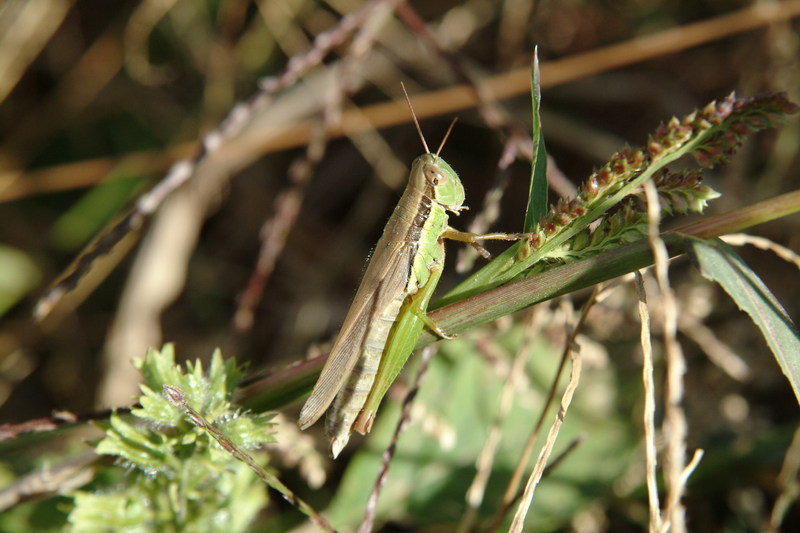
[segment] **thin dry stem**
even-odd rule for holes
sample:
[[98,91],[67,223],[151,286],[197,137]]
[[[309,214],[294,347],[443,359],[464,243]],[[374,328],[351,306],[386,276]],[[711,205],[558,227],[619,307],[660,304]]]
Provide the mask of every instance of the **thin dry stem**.
[[[678,485],[684,488],[689,478],[696,468],[705,453],[702,449],[696,449],[693,454],[692,458],[688,464],[679,472],[678,479]],[[683,507],[679,500],[669,501],[663,515],[669,517],[674,516],[676,510],[673,506]],[[662,523],[660,533],[665,533],[669,532],[671,528],[674,529],[674,524],[671,524],[668,519]]]
[[5,485],[0,491],[0,512],[8,510],[20,503],[61,494],[65,494],[82,487],[94,479],[96,470],[101,466],[111,462],[108,457],[98,456],[93,450],[54,464],[48,462],[43,466]]
[[163,339],[161,317],[165,309],[173,303],[182,290],[186,280],[187,266],[200,232],[203,215],[218,195],[220,183],[205,174],[206,179],[193,181],[190,187],[182,188],[166,200],[140,246],[130,269],[103,347],[103,375],[98,390],[97,402],[99,407],[126,405],[137,392],[140,375],[129,361],[138,357],[150,347],[162,344]]
[[[343,131],[353,145],[370,165],[378,179],[389,188],[395,190],[400,189],[405,186],[409,170],[408,165],[397,157],[390,144],[373,125],[357,106],[350,102],[345,114],[352,117]],[[340,125],[342,117],[338,117]]]
[[326,141],[324,134],[325,127],[324,122],[315,130],[318,134],[312,138],[304,155],[293,163],[289,170],[291,185],[289,189],[279,194],[274,203],[274,215],[264,223],[260,232],[262,244],[256,265],[241,299],[233,320],[234,328],[240,333],[250,330],[254,322],[254,310],[261,300],[265,286],[286,243],[290,230],[297,221],[308,184],[325,153]]
[[107,253],[127,234],[142,227],[146,220],[152,216],[171,194],[194,176],[201,164],[208,160],[233,138],[241,134],[254,117],[271,103],[276,93],[296,83],[298,79],[312,68],[320,64],[330,50],[341,44],[385,3],[394,5],[398,0],[372,0],[357,11],[342,18],[336,27],[316,36],[313,47],[304,55],[292,57],[284,72],[279,76],[262,80],[260,90],[249,99],[233,107],[218,127],[203,136],[200,148],[194,156],[175,163],[164,178],[149,191],[140,197],[132,211],[78,257],[73,265],[40,301],[35,312],[36,317],[41,320],[48,315],[66,293],[73,289],[88,270],[96,258]]
[[711,362],[717,366],[732,378],[742,383],[750,377],[750,367],[739,355],[724,342],[716,336],[712,329],[704,325],[689,313],[684,313],[679,319],[679,325],[680,331],[695,342],[702,350]]
[[772,252],[780,258],[792,264],[800,271],[800,256],[794,251],[767,238],[758,236],[741,233],[724,235],[721,239],[728,244],[735,246],[741,246],[749,244],[763,250]]
[[300,430],[295,423],[280,412],[275,412],[270,422],[274,424],[270,428],[273,434],[275,444],[267,444],[267,450],[270,455],[270,463],[276,468],[280,466],[283,470],[296,468],[300,475],[307,483],[310,488],[315,489],[321,488],[327,480],[327,473],[326,468],[329,464],[329,458],[317,450],[315,437]]
[[656,403],[655,399],[654,370],[652,347],[650,340],[650,318],[647,305],[646,294],[641,273],[635,272],[635,287],[639,302],[638,307],[641,324],[641,335],[640,339],[643,355],[643,362],[642,375],[644,390],[644,424],[646,459],[646,480],[648,492],[649,510],[650,517],[649,524],[649,533],[656,533],[660,530],[662,522],[659,499],[657,477],[657,454],[655,420]]
[[[510,179],[509,167],[515,160],[520,151],[520,144],[524,142],[525,138],[521,138],[517,135],[512,135],[506,142],[500,159],[498,163],[498,171],[492,184],[484,197],[481,209],[467,227],[466,231],[477,234],[486,233],[491,225],[496,221],[500,214],[500,204]],[[456,272],[465,273],[471,269],[477,256],[477,252],[473,248],[461,247],[458,252],[456,263]],[[529,137],[527,137],[528,142],[532,145]]]
[[[365,78],[371,74],[364,68],[369,55],[373,50],[385,22],[386,15],[394,8],[394,4],[386,4],[383,8],[384,13],[377,12],[359,31],[353,39],[341,63],[333,66],[335,83],[339,88],[337,94],[342,102],[339,106],[330,110],[338,112],[335,116],[328,116],[328,129],[340,128],[374,170],[378,178],[394,190],[406,184],[402,181],[408,172],[407,166],[396,157],[391,147],[372,124],[360,114],[360,109],[350,99],[362,85]],[[342,123],[342,108],[347,105],[349,114],[359,126],[352,130]],[[397,79],[403,75],[398,71],[392,79]]]
[[[794,18],[800,14],[800,0],[795,0],[775,5],[756,5],[709,20],[667,30],[541,65],[541,87],[547,88],[627,65],[670,54],[706,43]],[[65,164],[28,172],[16,168],[0,173],[0,201],[9,201],[30,195],[84,186],[99,182],[117,162],[126,167],[146,167],[151,170],[163,169],[163,160],[153,163],[154,158],[162,156],[164,149],[153,152],[144,151],[128,155],[122,159],[105,157]],[[447,114],[476,105],[478,101],[473,88],[462,85],[428,93],[415,99],[415,109],[420,119]],[[237,143],[236,155],[258,155],[304,145],[309,141],[309,123],[303,122],[280,127],[276,135],[266,136],[262,134],[248,142]],[[345,113],[342,119],[342,128],[328,132],[329,138],[344,136],[345,130],[356,131],[365,116],[374,129],[405,123],[409,120],[402,102],[390,102],[363,108],[358,119]],[[530,91],[530,68],[524,67],[490,78],[485,84],[496,99],[513,97]],[[189,145],[182,145],[168,151],[175,154],[184,154],[191,149]],[[242,112],[238,105],[232,112]]]
[[[234,326],[240,333],[250,329],[254,321],[254,309],[263,296],[264,288],[285,245],[289,232],[296,222],[307,187],[314,172],[323,159],[327,143],[326,132],[340,123],[342,101],[353,93],[357,87],[356,74],[363,63],[364,56],[371,50],[376,38],[376,25],[365,24],[360,30],[349,48],[349,54],[345,56],[342,63],[334,67],[339,72],[324,99],[323,119],[313,130],[303,157],[294,162],[289,171],[292,184],[290,189],[280,194],[275,202],[275,215],[263,225],[261,233],[262,245],[257,264],[241,300],[234,319]],[[361,150],[367,160],[370,160],[369,151],[361,148],[363,144],[353,139],[354,145]]]
[[502,58],[506,61],[511,61],[514,59],[510,56],[509,52],[523,47],[528,34],[528,28],[536,10],[541,4],[538,2],[531,2],[523,0],[513,0],[503,2],[503,9],[500,17],[496,48]]
[[685,414],[682,407],[683,395],[683,379],[686,369],[686,365],[682,350],[677,340],[677,304],[669,283],[668,272],[669,255],[665,245],[659,234],[659,225],[661,217],[657,188],[651,180],[644,185],[648,209],[648,237],[654,257],[654,266],[664,309],[663,335],[665,347],[665,358],[667,374],[665,410],[666,418],[664,432],[667,439],[665,469],[667,511],[662,522],[662,531],[672,530],[676,533],[686,532],[685,511],[680,501],[685,488],[681,474],[685,466],[687,424]]
[[[127,407],[113,409],[106,409],[88,413],[76,414],[66,411],[58,411],[47,417],[37,418],[18,423],[8,423],[0,424],[0,442],[17,438],[27,433],[49,432],[78,424],[84,424],[95,421],[107,421],[113,411],[119,414],[127,414],[131,412],[131,407]],[[138,403],[132,407],[140,407]]]
[[523,496],[513,520],[509,532],[518,533],[523,530],[525,518],[531,505],[535,490],[541,478],[559,432],[575,391],[579,383],[582,360],[578,350],[574,350],[570,348],[572,369],[569,382],[563,394],[559,410],[551,427],[550,431],[527,483]]
[[769,523],[765,529],[766,533],[776,533],[779,531],[784,518],[792,503],[796,501],[800,495],[800,481],[798,481],[798,472],[800,472],[800,428],[795,430],[792,441],[786,453],[782,467],[778,477],[778,482],[781,488],[781,492],[775,502],[769,519]]
[[143,1],[132,12],[126,25],[124,35],[125,65],[128,75],[144,85],[156,86],[173,79],[176,73],[170,68],[155,64],[150,61],[150,49],[151,38],[157,27],[175,5],[178,0],[162,0],[158,1]]
[[11,0],[0,12],[0,72],[0,103],[4,100],[20,80],[30,65],[36,58],[68,14],[72,3],[70,0],[60,0],[48,2],[29,2],[25,0]]
[[[17,169],[0,173],[0,198],[7,200],[43,192],[68,189],[96,184],[109,173],[114,164],[109,157],[103,162],[88,160],[51,167],[57,170],[51,173],[48,168],[42,171],[50,180],[38,181],[38,171],[24,173],[21,169],[28,165],[31,158],[48,138],[55,122],[66,122],[77,117],[88,108],[121,70],[123,59],[122,47],[119,41],[119,28],[112,25],[94,40],[72,66],[59,77],[57,84],[50,93],[23,117],[8,126],[14,129],[8,131],[0,146],[0,166],[6,168],[16,164]],[[163,171],[167,158],[151,152],[146,159],[151,163],[159,161]],[[137,159],[147,167],[143,157],[125,157],[133,165],[130,169],[138,168]],[[58,9],[48,6],[48,17],[58,16]],[[1,29],[4,23],[0,22],[0,35],[7,37],[11,35]],[[7,48],[0,42],[0,55]],[[20,47],[16,46],[12,52],[17,55]]]
[[[509,147],[515,147],[514,154],[518,151],[520,139],[525,140],[532,144],[529,135],[508,119],[509,114],[499,102],[493,92],[481,78],[473,74],[460,56],[450,53],[439,45],[435,37],[428,29],[424,21],[409,3],[404,2],[397,9],[398,16],[414,32],[419,35],[423,43],[447,65],[455,77],[473,91],[479,115],[490,130],[494,132],[501,132],[500,141],[506,144],[503,157],[498,165],[501,171],[484,200],[484,208],[467,230],[473,233],[485,233],[499,214],[497,208],[507,186],[508,175],[505,171],[513,158],[509,161]],[[463,249],[459,250],[455,271],[462,273],[470,269],[476,257],[476,249]]]
[[527,467],[528,461],[533,452],[540,431],[542,427],[548,410],[554,399],[557,388],[571,350],[575,343],[578,334],[582,329],[589,312],[593,306],[604,298],[612,284],[596,285],[593,292],[583,306],[579,319],[568,338],[557,370],[542,408],[541,413],[526,442],[525,446],[518,459],[513,473],[504,493],[502,502],[486,531],[493,531],[497,530],[506,514],[517,497],[517,492],[523,475]]
[[474,523],[477,512],[483,500],[499,445],[502,434],[502,426],[509,412],[525,371],[525,366],[530,356],[533,343],[541,329],[541,313],[534,309],[529,312],[525,325],[525,337],[509,368],[505,383],[501,392],[499,405],[482,450],[476,462],[476,472],[472,482],[466,494],[467,510],[459,525],[458,531],[464,533],[470,530]]
[[460,82],[471,88],[474,93],[479,114],[489,128],[494,131],[505,128],[507,123],[507,114],[497,102],[491,90],[485,87],[481,79],[471,73],[460,56],[451,53],[440,46],[436,38],[429,30],[425,22],[408,2],[403,2],[398,6],[397,15],[411,30],[419,36],[421,40],[432,52],[438,56]]

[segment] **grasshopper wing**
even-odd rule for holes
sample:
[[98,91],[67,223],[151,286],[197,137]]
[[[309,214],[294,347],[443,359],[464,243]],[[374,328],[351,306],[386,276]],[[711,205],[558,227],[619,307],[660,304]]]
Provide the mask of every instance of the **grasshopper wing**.
[[371,323],[380,317],[381,311],[394,299],[405,291],[413,257],[412,246],[406,241],[386,241],[382,238],[378,244],[341,329],[319,378],[310,396],[301,410],[298,421],[299,428],[305,429],[317,421],[330,405],[336,395],[346,382],[363,351]]

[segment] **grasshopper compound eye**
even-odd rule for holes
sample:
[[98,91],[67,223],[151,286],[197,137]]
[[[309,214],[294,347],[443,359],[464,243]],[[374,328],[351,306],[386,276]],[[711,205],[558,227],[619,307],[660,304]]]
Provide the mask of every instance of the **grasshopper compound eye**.
[[434,165],[430,164],[426,164],[423,169],[426,179],[430,184],[434,186],[438,186],[442,184],[447,182],[448,178],[441,170]]

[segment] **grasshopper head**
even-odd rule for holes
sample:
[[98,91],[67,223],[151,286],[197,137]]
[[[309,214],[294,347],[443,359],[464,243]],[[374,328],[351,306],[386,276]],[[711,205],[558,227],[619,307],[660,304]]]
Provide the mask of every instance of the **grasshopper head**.
[[422,182],[418,184],[420,189],[432,193],[430,197],[448,210],[457,213],[461,210],[466,208],[462,205],[465,199],[465,193],[461,182],[456,172],[441,158],[429,153],[418,157],[414,163],[415,170],[420,171],[412,174],[420,177]]

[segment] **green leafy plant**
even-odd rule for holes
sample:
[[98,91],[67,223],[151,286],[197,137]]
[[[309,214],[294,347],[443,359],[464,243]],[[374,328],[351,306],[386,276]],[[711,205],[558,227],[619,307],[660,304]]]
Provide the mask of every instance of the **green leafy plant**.
[[75,493],[75,506],[68,518],[75,531],[216,531],[227,532],[246,531],[253,518],[266,503],[266,488],[247,465],[238,461],[205,431],[187,418],[185,409],[172,403],[161,392],[165,385],[179,387],[188,403],[240,449],[256,449],[272,441],[271,415],[246,413],[231,403],[231,396],[244,373],[231,358],[224,362],[219,350],[213,354],[208,372],[204,373],[201,362],[187,363],[185,370],[175,364],[174,347],[167,345],[160,351],[150,349],[145,358],[134,363],[144,377],[140,407],[133,407],[130,417],[112,413],[108,424],[101,424],[106,434],[96,445],[96,453],[117,458],[118,474],[114,483]]

